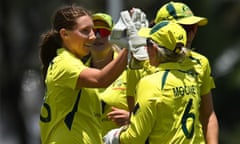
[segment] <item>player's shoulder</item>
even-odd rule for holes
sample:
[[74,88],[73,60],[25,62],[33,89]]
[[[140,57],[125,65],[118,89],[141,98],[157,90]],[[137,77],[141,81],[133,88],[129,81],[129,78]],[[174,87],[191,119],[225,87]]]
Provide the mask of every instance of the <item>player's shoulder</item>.
[[208,60],[208,58],[202,54],[199,53],[195,51],[191,51],[190,53],[190,57],[191,56],[195,58],[204,59]]
[[192,52],[191,50],[190,55],[189,57],[193,60],[194,60],[198,63],[202,65],[208,64],[209,62],[208,58],[205,56],[197,52],[193,51]]
[[151,73],[151,74],[146,75],[140,80],[143,80],[145,84],[149,84],[149,85],[157,83],[160,83],[158,82],[162,80],[161,79],[164,75],[165,71],[163,70],[157,70],[159,71],[155,70],[157,71]]
[[156,76],[154,75],[156,74],[148,74],[150,75],[145,75],[145,76],[141,78],[141,82],[144,83],[150,83],[151,85],[151,81],[153,83]]

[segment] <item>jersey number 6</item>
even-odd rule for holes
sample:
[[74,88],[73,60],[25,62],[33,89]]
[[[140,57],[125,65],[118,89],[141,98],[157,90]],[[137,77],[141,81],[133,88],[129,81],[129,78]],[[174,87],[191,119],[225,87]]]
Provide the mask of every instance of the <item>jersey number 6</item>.
[[190,110],[192,106],[192,101],[194,100],[190,99],[185,109],[184,113],[182,117],[181,124],[182,122],[182,129],[185,136],[189,139],[193,137],[194,129],[195,117],[194,113],[191,113]]

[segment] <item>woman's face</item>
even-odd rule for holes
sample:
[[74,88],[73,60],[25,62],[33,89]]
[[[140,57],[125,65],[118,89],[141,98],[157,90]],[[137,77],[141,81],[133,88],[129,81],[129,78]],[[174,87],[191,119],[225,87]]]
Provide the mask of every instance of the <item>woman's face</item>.
[[[95,55],[100,54],[98,55],[102,54],[106,55],[109,54],[110,51],[112,51],[112,47],[110,41],[109,42],[109,37],[111,33],[111,31],[107,29],[103,28],[98,28],[94,27],[94,30],[96,38],[94,42],[92,47],[90,48],[91,54]],[[101,21],[95,21],[94,24],[96,26],[107,26],[107,24],[105,22]]]
[[75,55],[80,58],[87,55],[89,52],[89,48],[92,47],[93,43],[96,38],[93,31],[93,23],[91,17],[87,16],[82,16],[76,19],[76,25],[73,30],[66,30],[66,34],[65,32],[66,37],[62,36],[63,38],[64,46],[68,49]]
[[93,45],[90,49],[91,53],[100,53],[106,51],[106,54],[108,54],[109,50],[110,50],[112,49],[110,44],[109,42],[109,38],[107,37],[103,37],[103,38],[97,35],[99,34],[96,34],[96,35],[96,39],[93,44]]
[[186,47],[191,49],[191,45],[194,38],[197,32],[198,26],[197,24],[192,24],[194,25],[182,25],[182,26],[185,30],[187,33],[187,43]]

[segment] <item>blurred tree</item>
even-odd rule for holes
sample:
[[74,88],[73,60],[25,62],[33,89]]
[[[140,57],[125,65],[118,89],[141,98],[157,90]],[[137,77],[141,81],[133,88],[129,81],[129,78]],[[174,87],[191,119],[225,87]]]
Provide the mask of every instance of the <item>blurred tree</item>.
[[1,82],[1,119],[2,131],[3,137],[10,136],[6,134],[10,134],[18,139],[20,144],[26,144],[26,139],[25,135],[26,133],[23,118],[20,111],[19,112],[19,107],[18,103],[20,99],[20,93],[19,93],[21,85],[20,86],[22,69],[20,68],[20,64],[16,61],[17,59],[15,52],[18,52],[14,44],[15,44],[14,34],[17,34],[13,31],[10,31],[14,28],[10,26],[14,17],[13,15],[13,10],[9,1],[3,0],[5,1],[1,1],[1,21],[2,19],[1,28],[1,38],[2,46],[1,48],[3,60],[1,72],[2,77]]

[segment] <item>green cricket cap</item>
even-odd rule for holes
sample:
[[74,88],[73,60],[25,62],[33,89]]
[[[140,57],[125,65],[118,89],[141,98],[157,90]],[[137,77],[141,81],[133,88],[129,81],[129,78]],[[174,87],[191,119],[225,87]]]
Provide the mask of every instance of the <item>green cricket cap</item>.
[[163,20],[167,20],[176,22],[180,24],[187,25],[198,24],[199,26],[203,26],[207,24],[208,23],[208,19],[204,17],[196,16],[194,15],[192,11],[186,4],[179,2],[174,2],[170,1],[172,2],[167,3],[161,7],[158,11],[156,16],[154,22],[157,23]]
[[[92,15],[92,17],[94,24],[94,28],[103,28],[111,31],[113,27],[113,21],[111,16],[105,13],[96,13]],[[101,21],[105,23],[106,24],[100,23],[102,24],[95,22],[97,21]]]
[[162,21],[158,23],[153,27],[151,28],[142,28],[138,31],[138,35],[143,37],[150,38],[160,46],[164,47],[172,51],[174,51],[176,47],[177,44],[180,43],[186,46],[187,39],[187,35],[185,30],[182,27],[182,26],[174,22],[166,21]]

